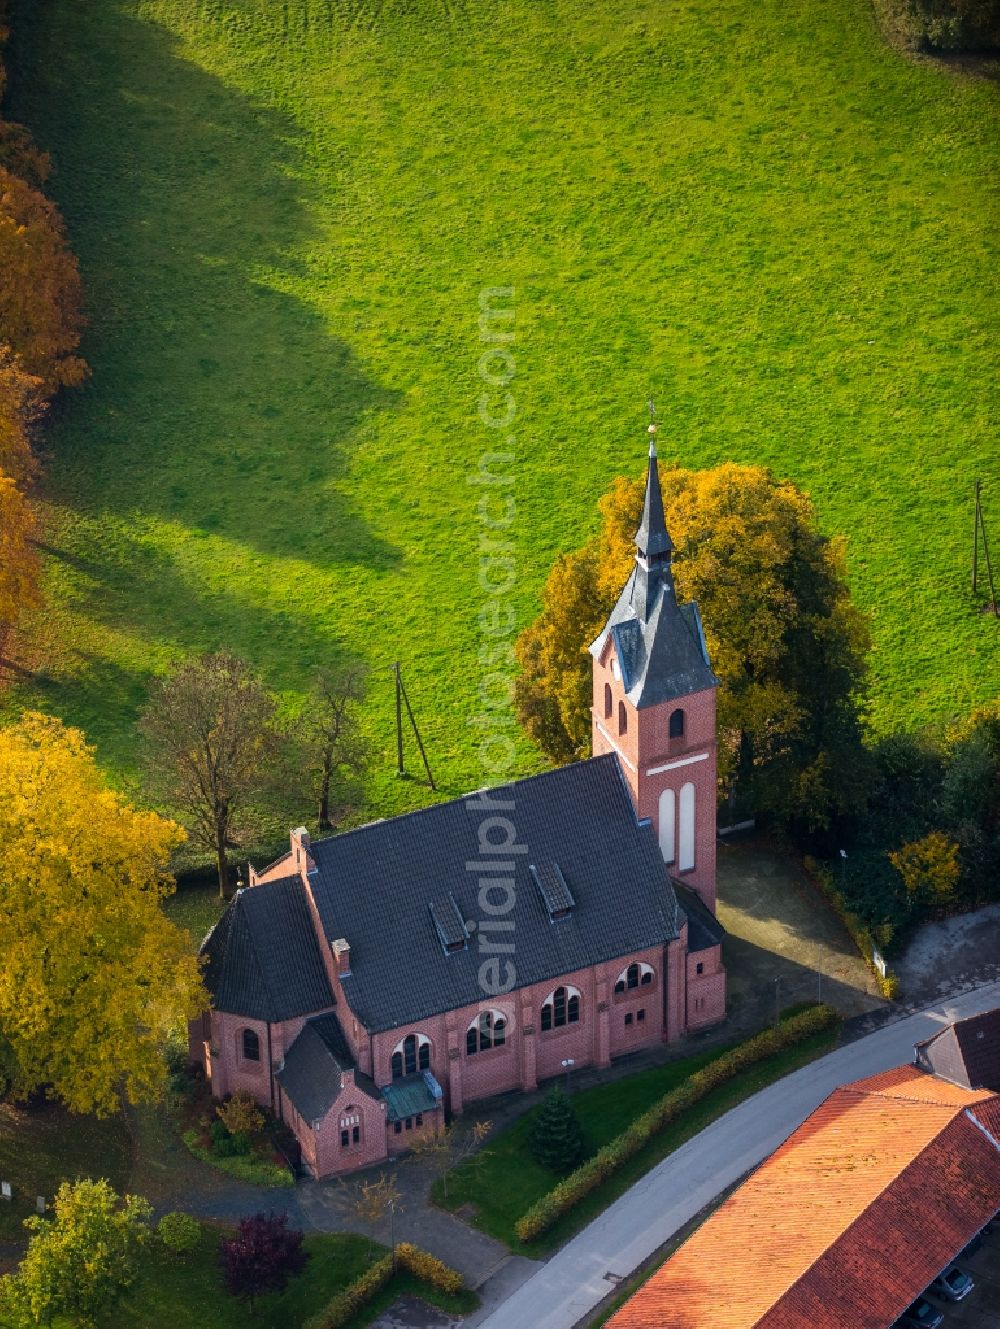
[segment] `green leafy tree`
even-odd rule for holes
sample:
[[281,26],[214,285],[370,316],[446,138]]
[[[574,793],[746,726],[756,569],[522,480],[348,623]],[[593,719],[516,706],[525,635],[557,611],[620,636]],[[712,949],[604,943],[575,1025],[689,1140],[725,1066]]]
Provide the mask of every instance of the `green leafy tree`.
[[[728,464],[700,472],[665,466],[660,472],[667,525],[675,547],[674,568],[679,598],[699,602],[713,666],[722,683],[718,700],[719,763],[721,786],[744,794],[757,810],[818,829],[856,803],[863,752],[859,718],[869,640],[866,620],[852,604],[844,575],[844,543],[821,534],[810,500],[792,484],[776,480],[766,468]],[[585,648],[598,633],[628,576],[635,552],[632,540],[642,510],[643,482],[619,477],[601,501],[602,530],[582,549],[557,561],[543,590],[541,615],[518,637],[517,652],[522,671],[515,690],[518,713],[524,727],[555,762],[587,755],[590,738],[590,660]]]
[[542,1166],[559,1175],[569,1173],[582,1162],[586,1155],[586,1147],[579,1121],[571,1101],[560,1088],[555,1087],[547,1095],[535,1120],[528,1145],[533,1156]]
[[91,1329],[137,1277],[140,1256],[150,1234],[151,1205],[142,1197],[126,1196],[122,1202],[107,1181],[84,1180],[62,1184],[54,1201],[54,1218],[31,1217],[24,1224],[32,1234],[23,1260],[17,1272],[3,1281],[0,1310],[14,1326],[48,1324],[57,1316],[63,1316],[80,1329]]

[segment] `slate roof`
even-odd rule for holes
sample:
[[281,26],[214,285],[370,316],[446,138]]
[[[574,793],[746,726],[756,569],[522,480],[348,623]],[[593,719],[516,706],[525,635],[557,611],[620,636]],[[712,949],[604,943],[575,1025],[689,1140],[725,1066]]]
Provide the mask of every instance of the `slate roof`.
[[[336,1014],[329,1013],[308,1020],[287,1052],[281,1069],[276,1072],[276,1078],[302,1117],[310,1123],[323,1118],[343,1088],[343,1073],[355,1066]],[[361,1091],[374,1098],[378,1097],[373,1081],[364,1075],[355,1072],[355,1083]]]
[[[513,923],[510,933],[493,933],[494,941],[513,940],[512,960],[518,988],[672,940],[679,930],[676,898],[650,826],[637,823],[632,801],[612,753],[355,830],[311,844],[317,871],[310,879],[326,939],[346,938],[351,948],[351,974],[343,979],[345,994],[358,1019],[373,1033],[483,1000],[479,971],[484,958],[476,936],[492,919],[480,905],[479,833],[492,815],[509,818],[521,850],[491,861],[512,864],[513,905],[500,921]],[[552,921],[528,865],[557,861],[575,905],[564,918]],[[466,947],[446,953],[428,905],[452,896],[472,935]],[[496,825],[485,833],[498,841],[504,829]]]
[[440,1086],[428,1070],[400,1078],[385,1086],[380,1091],[388,1106],[387,1119],[392,1122],[433,1110],[441,1106],[443,1095]]
[[626,697],[639,709],[719,685],[711,669],[697,604],[678,605],[671,568],[672,543],[665,526],[655,447],[651,446],[642,519],[634,539],[637,549],[636,563],[609,619],[589,650],[596,659],[601,657],[610,636],[621,670]]
[[673,884],[680,905],[688,920],[688,952],[692,953],[712,948],[720,944],[725,935],[725,929],[696,893],[678,880],[674,879]]
[[886,1329],[1000,1207],[1000,1148],[996,1145],[1000,1097],[963,1090],[911,1067],[903,1067],[838,1089],[741,1186],[609,1321],[608,1329],[662,1329],[666,1325],[730,1329]]
[[201,945],[200,954],[208,959],[203,976],[215,1009],[271,1022],[295,1018],[334,1006],[334,999],[327,980],[300,878],[294,876],[239,890]]
[[647,618],[641,611],[641,602],[636,585],[641,569],[634,568],[604,629],[589,650],[598,659],[610,634],[621,667],[626,697],[639,709],[678,697],[718,686],[718,681],[710,666],[698,609],[694,602],[678,605],[672,582],[660,581]]
[[916,1064],[937,1075],[968,1088],[987,1088],[1000,1093],[1000,1007],[956,1022],[915,1046]]

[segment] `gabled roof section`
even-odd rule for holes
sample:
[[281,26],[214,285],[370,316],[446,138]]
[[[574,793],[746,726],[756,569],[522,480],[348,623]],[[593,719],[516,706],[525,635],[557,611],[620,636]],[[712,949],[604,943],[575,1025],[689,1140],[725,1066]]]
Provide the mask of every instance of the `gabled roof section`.
[[1000,1093],[1000,1007],[956,1022],[915,1046],[916,1065],[965,1088],[986,1088]]
[[[609,1329],[660,1329],[666,1323],[712,1329],[886,1329],[1000,1207],[1000,1147],[983,1128],[1000,1108],[997,1096],[965,1092],[908,1066],[836,1090],[609,1321]],[[725,1270],[724,1289],[715,1274]]]
[[[318,871],[311,884],[326,938],[347,938],[351,948],[351,974],[342,980],[348,1003],[370,1032],[379,1032],[481,1000],[479,969],[487,953],[504,960],[507,952],[485,950],[485,944],[513,942],[517,988],[661,944],[677,936],[677,902],[651,827],[639,824],[615,755],[609,754],[312,843]],[[558,863],[576,903],[555,927],[528,864]],[[452,896],[460,919],[474,922],[468,947],[447,954],[430,907]],[[480,828],[497,815],[509,818],[521,851],[486,855],[480,847]],[[511,904],[500,917],[485,911],[479,902],[480,885],[498,873],[512,885],[503,895]]]
[[202,944],[199,953],[207,959],[204,976],[215,1009],[273,1023],[320,1011],[334,1004],[300,878],[293,876],[239,890]]
[[[344,1072],[354,1070],[354,1063],[336,1014],[329,1013],[307,1021],[287,1052],[282,1068],[276,1074],[277,1079],[299,1113],[309,1124],[322,1119],[339,1096],[344,1084]],[[355,1082],[360,1091],[376,1098],[373,1086],[367,1077],[355,1075]]]

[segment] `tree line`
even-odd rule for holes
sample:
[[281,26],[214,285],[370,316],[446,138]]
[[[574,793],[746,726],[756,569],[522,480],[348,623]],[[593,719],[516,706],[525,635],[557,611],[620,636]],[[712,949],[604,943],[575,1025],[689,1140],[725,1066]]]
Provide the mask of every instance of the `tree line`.
[[[39,600],[40,563],[35,542],[37,520],[30,493],[38,471],[37,447],[40,425],[54,397],[62,388],[80,386],[89,370],[77,353],[83,325],[82,290],[77,262],[69,247],[61,214],[41,190],[51,171],[51,159],[35,145],[24,126],[0,119],[0,414],[0,652],[21,611]],[[0,0],[0,104],[7,83],[1,49],[9,33],[4,24],[4,2]]]

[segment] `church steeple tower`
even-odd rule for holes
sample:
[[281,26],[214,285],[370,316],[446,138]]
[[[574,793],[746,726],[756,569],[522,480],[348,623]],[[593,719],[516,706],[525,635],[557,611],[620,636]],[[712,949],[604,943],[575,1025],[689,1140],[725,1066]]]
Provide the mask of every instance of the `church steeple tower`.
[[671,565],[673,545],[666,527],[658,470],[655,440],[650,441],[649,460],[642,518],[634,537],[636,548],[636,612],[646,618],[651,611],[658,589],[661,583],[673,594],[673,581]]
[[673,545],[666,526],[655,439],[651,439],[642,515],[634,539],[636,547],[635,565],[603,630],[590,649],[593,657],[593,753],[615,752],[636,803],[637,815],[651,819],[670,872],[697,891],[713,911],[715,900],[715,688],[719,685],[711,669],[697,605],[677,602],[672,566]]

